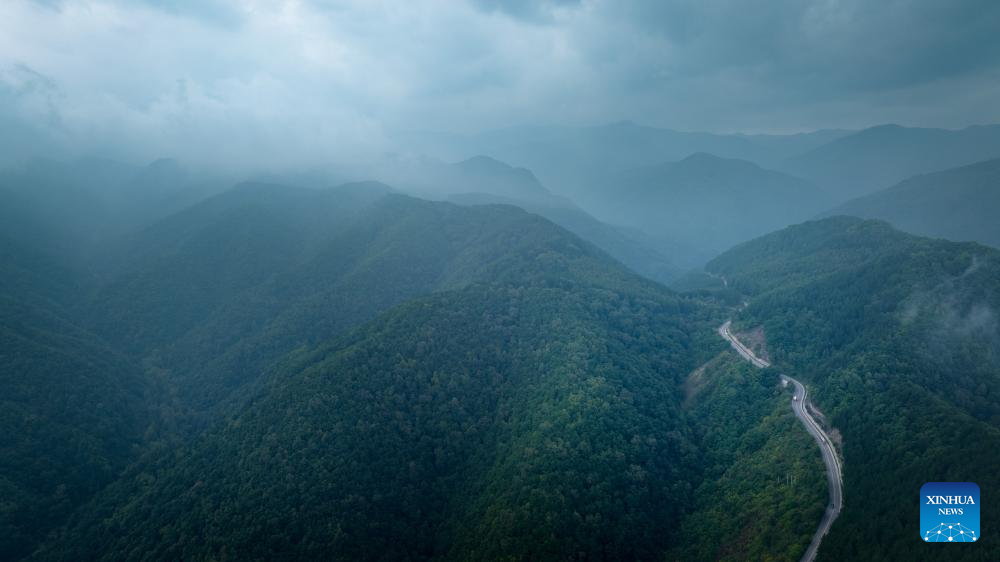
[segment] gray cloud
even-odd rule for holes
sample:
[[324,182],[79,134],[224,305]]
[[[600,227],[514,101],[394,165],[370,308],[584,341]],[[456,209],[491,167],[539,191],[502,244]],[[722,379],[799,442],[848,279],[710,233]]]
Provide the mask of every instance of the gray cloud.
[[12,0],[0,3],[0,122],[27,142],[0,141],[25,151],[44,145],[68,153],[101,151],[132,160],[172,154],[185,160],[280,165],[355,158],[388,148],[388,129],[439,129],[465,132],[526,123],[588,124],[624,119],[687,130],[798,130],[823,127],[860,127],[883,122],[952,127],[1000,120],[1000,4],[991,0],[785,0],[647,1],[599,0],[394,2],[378,0]]
[[486,11],[502,13],[520,20],[537,23],[553,23],[557,12],[569,8],[577,8],[582,4],[582,0],[472,0],[472,4]]

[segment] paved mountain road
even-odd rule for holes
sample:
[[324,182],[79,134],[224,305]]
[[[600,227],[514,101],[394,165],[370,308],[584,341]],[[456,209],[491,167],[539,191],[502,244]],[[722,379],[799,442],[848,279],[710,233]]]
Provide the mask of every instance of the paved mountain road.
[[[808,392],[804,385],[796,379],[780,374],[782,380],[792,384],[794,389],[792,404],[793,411],[819,445],[826,468],[829,494],[829,503],[808,548],[801,558],[801,562],[812,562],[815,558],[822,540],[841,511],[843,502],[842,473],[840,461],[829,437],[808,411]],[[727,321],[719,328],[719,332],[742,357],[758,368],[770,368],[770,363],[758,357],[731,333],[731,322]]]

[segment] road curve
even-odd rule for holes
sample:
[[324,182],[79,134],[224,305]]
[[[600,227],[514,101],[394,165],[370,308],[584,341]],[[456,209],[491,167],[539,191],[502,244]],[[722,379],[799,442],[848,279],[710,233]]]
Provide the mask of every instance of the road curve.
[[[801,558],[801,562],[813,562],[817,554],[820,543],[841,511],[843,502],[842,472],[839,458],[829,437],[808,411],[808,392],[805,386],[795,379],[781,374],[781,380],[793,384],[794,391],[792,403],[793,411],[819,445],[826,468],[829,494],[829,503],[808,548]],[[731,333],[731,322],[727,321],[717,330],[742,357],[755,366],[761,368],[770,367],[770,363],[758,357]]]

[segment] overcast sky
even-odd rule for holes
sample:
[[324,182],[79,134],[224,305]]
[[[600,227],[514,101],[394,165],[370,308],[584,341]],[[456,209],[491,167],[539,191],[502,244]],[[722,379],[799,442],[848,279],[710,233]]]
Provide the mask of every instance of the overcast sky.
[[599,124],[623,119],[682,130],[783,132],[832,127],[858,128],[881,123],[953,127],[1000,121],[1000,2],[993,0],[580,0],[538,1],[302,0],[1,0],[0,13],[0,148],[8,152],[103,153],[122,158],[143,159],[158,155],[267,162],[308,162],[334,149],[342,157],[386,149],[389,131],[419,129],[468,132],[526,124]]

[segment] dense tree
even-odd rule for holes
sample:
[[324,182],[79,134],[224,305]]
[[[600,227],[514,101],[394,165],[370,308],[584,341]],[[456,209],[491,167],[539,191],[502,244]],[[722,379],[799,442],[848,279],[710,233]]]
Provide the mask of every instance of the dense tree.
[[64,542],[39,556],[58,559],[135,557],[140,558],[235,559],[316,558],[353,559],[445,558],[468,559],[577,558],[646,559],[658,556],[689,497],[699,457],[679,405],[679,378],[693,367],[683,322],[695,317],[689,303],[627,275],[618,289],[607,284],[607,272],[575,268],[573,253],[530,252],[530,266],[516,282],[479,284],[406,303],[338,340],[289,357],[254,398],[186,451],[154,462],[103,497],[110,507],[81,518]]
[[927,480],[971,480],[988,489],[998,460],[998,252],[981,246],[915,238],[880,223],[842,217],[800,225],[737,247],[682,281],[683,296],[634,275],[599,250],[542,218],[509,206],[461,206],[417,200],[371,184],[313,191],[250,183],[157,222],[105,256],[92,276],[57,243],[68,238],[35,236],[32,205],[16,197],[2,226],[0,297],[4,436],[0,440],[0,528],[4,558],[48,560],[109,559],[540,559],[797,560],[824,508],[825,486],[819,452],[793,415],[775,370],[756,370],[736,359],[713,330],[734,310],[743,328],[762,327],[774,363],[808,382],[819,405],[844,438],[846,508],[820,551],[825,558],[881,559],[895,552],[918,558],[915,513],[896,509]]
[[[68,308],[80,282],[74,272],[60,264],[45,239],[37,239],[22,228],[31,216],[21,214],[19,220],[0,224],[0,429],[0,560],[17,559],[27,554],[50,531],[62,523],[69,514],[115,478],[134,457],[143,438],[155,436],[150,410],[156,402],[149,384],[132,362],[76,322]],[[11,212],[16,207],[3,205],[7,201],[0,196],[0,207]]]
[[[844,439],[845,508],[819,553],[823,560],[907,558],[916,559],[926,556],[919,534],[916,500],[920,487],[927,481],[973,481],[986,490],[1000,486],[995,468],[1000,465],[1000,338],[995,313],[1000,305],[1000,252],[982,246],[919,238],[896,231],[884,223],[839,217],[789,228],[734,249],[709,264],[708,269],[752,297],[739,322],[745,326],[763,325],[775,363],[811,383],[814,398]],[[984,544],[955,553],[955,559],[983,560],[997,558],[998,549]],[[997,517],[996,506],[983,505],[983,521]]]
[[824,466],[814,440],[802,427],[789,405],[791,392],[779,385],[777,371],[756,369],[728,351],[694,373],[688,385],[690,395],[686,404],[695,423],[702,457],[702,468],[689,513],[683,518],[667,560],[740,560],[798,561],[808,545],[826,506],[827,494]]

